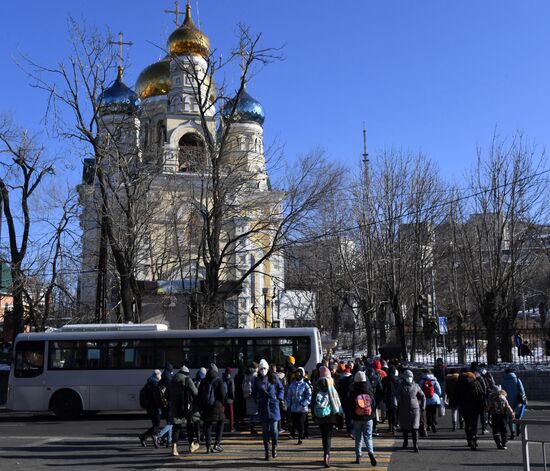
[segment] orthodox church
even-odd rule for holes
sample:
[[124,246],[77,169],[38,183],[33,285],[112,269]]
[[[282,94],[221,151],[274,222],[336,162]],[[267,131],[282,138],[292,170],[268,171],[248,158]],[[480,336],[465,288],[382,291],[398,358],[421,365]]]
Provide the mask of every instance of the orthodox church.
[[[207,155],[214,148],[220,149],[220,138],[226,142],[220,151],[221,177],[232,188],[224,190],[224,197],[231,202],[225,206],[220,244],[227,253],[222,269],[222,281],[240,284],[225,300],[223,317],[218,327],[284,327],[280,320],[281,300],[284,290],[284,262],[282,254],[277,251],[265,258],[282,215],[283,192],[272,190],[267,173],[263,138],[264,110],[260,102],[253,98],[245,87],[233,98],[218,101],[210,66],[210,45],[208,37],[194,25],[188,2],[184,22],[168,37],[165,58],[146,67],[138,77],[134,90],[123,82],[123,68],[119,66],[117,78],[100,98],[98,136],[108,155],[120,156],[100,163],[93,159],[85,159],[83,181],[78,187],[82,209],[81,221],[83,257],[79,283],[79,301],[83,312],[102,312],[100,321],[113,321],[117,306],[117,288],[109,280],[108,272],[115,273],[99,215],[100,195],[95,166],[100,165],[117,186],[111,185],[112,199],[123,200],[133,197],[140,212],[136,233],[132,240],[133,271],[143,293],[142,321],[168,322],[171,328],[192,328],[190,307],[193,297],[206,277],[204,262],[200,255],[204,247],[201,212],[211,207],[203,201],[214,185]],[[126,170],[133,174],[133,196],[128,196],[128,183],[121,175],[120,155],[128,155]],[[264,258],[263,262],[243,279],[243,275]],[[224,122],[230,118],[231,124],[224,133]]]

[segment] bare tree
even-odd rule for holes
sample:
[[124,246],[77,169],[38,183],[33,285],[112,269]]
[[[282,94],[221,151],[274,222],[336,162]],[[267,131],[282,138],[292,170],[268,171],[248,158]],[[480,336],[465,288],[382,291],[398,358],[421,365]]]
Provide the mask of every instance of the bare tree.
[[3,213],[8,230],[10,265],[13,287],[13,325],[15,334],[23,332],[25,315],[25,300],[26,278],[24,266],[29,247],[31,232],[31,211],[30,207],[33,196],[48,175],[53,174],[53,164],[44,156],[44,148],[32,137],[25,132],[15,127],[10,120],[4,117],[0,123],[0,142],[2,146],[0,153],[7,157],[0,162],[0,192],[2,199]]
[[499,348],[503,361],[510,360],[512,329],[517,313],[520,299],[530,267],[536,256],[529,246],[529,242],[533,240],[534,226],[542,213],[544,189],[548,181],[539,177],[544,161],[533,149],[527,146],[519,135],[510,145],[494,139],[486,157],[479,150],[477,164],[470,179],[471,185],[476,193],[462,208],[459,247],[462,262],[473,301],[487,330],[487,353],[489,363],[497,363]]

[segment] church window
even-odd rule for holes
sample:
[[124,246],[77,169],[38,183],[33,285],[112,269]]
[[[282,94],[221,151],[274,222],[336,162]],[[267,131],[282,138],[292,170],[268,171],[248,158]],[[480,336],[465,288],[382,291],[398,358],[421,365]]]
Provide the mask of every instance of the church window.
[[182,97],[178,97],[175,97],[172,102],[172,108],[173,112],[182,112],[183,110],[183,101]]
[[147,148],[149,144],[149,125],[147,124],[145,124],[143,128],[143,139],[144,147]]
[[175,85],[180,85],[181,83],[181,79],[180,77],[176,77],[175,83],[177,84]]
[[204,167],[205,155],[205,149],[203,141],[197,134],[191,133],[187,133],[179,140],[178,165],[178,170],[181,172],[195,172]]
[[162,120],[157,123],[157,146],[160,147],[166,142],[166,128]]
[[189,97],[185,97],[184,100],[184,111],[189,112],[191,110],[191,106],[190,102],[191,98]]

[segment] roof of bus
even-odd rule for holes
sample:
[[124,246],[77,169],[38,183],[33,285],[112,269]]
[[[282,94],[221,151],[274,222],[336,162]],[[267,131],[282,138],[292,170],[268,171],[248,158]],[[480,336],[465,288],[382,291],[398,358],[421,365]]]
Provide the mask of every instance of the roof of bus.
[[262,329],[207,329],[185,330],[147,331],[101,331],[79,332],[44,332],[22,333],[18,334],[16,342],[27,340],[65,340],[72,339],[77,340],[96,339],[100,340],[107,339],[123,339],[172,338],[199,338],[203,337],[214,338],[268,337],[284,337],[311,336],[318,329],[309,327],[307,328],[284,328]]

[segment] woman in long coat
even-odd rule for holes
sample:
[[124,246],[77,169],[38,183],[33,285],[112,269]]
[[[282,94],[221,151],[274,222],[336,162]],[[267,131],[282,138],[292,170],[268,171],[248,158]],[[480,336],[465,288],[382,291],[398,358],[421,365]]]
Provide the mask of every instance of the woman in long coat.
[[254,383],[252,394],[258,405],[258,414],[263,430],[263,441],[266,461],[270,460],[270,453],[269,446],[271,440],[271,456],[275,459],[277,455],[278,429],[278,423],[281,419],[280,408],[280,403],[284,398],[284,389],[276,373],[269,371],[269,364],[263,359],[259,362],[258,375]]
[[414,382],[413,373],[409,370],[405,370],[402,375],[402,380],[396,392],[396,397],[398,405],[398,418],[400,427],[403,433],[404,440],[403,443],[403,448],[407,448],[408,442],[409,432],[412,432],[413,448],[414,452],[418,452],[418,430],[420,426],[420,420],[422,412],[425,408],[426,398],[419,385]]

